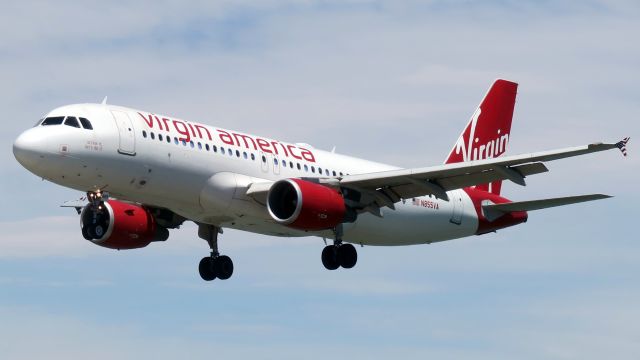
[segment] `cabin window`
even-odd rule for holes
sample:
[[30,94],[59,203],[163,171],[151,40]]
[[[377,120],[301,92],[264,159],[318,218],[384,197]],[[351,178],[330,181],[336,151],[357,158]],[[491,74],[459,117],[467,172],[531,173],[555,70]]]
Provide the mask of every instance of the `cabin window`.
[[153,132],[150,132],[150,137],[152,140],[155,139],[155,136]]
[[251,154],[250,157],[251,155],[251,160],[254,161],[255,161],[255,156],[252,152]]
[[240,156],[240,154],[239,150],[236,150],[236,155],[239,159]]
[[304,167],[304,171],[307,172],[309,171],[307,170],[309,170],[307,165],[305,163]]
[[225,150],[224,147],[220,147],[220,153],[224,155],[225,154]]
[[217,152],[217,146],[215,145],[213,145],[213,151],[216,152]]
[[248,159],[248,156],[246,152],[243,152],[243,155],[244,159]]
[[147,138],[147,133],[144,129],[142,132],[143,138]]
[[199,141],[198,143],[198,149],[201,150],[202,150],[202,145]]
[[206,151],[210,151],[210,145],[209,144],[205,144],[205,147]]
[[262,162],[265,162],[266,164],[266,158],[263,154],[262,158]]
[[299,170],[301,170],[301,166],[300,163],[296,163],[298,171]]
[[163,135],[162,134],[158,134],[158,139],[159,141],[163,141]]

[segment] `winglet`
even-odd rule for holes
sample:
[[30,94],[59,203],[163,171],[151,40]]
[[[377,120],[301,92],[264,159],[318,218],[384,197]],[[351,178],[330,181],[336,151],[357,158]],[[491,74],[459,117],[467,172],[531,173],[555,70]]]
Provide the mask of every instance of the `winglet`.
[[627,156],[626,145],[630,139],[630,137],[627,137],[623,139],[615,144],[615,145],[621,152],[625,157]]

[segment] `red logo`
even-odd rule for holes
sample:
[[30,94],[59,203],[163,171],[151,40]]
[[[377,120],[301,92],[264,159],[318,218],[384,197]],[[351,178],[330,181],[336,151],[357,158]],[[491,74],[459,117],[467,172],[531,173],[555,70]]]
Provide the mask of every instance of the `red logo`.
[[[311,150],[296,145],[284,143],[274,140],[270,140],[249,135],[232,132],[220,129],[215,129],[219,139],[225,144],[235,146],[242,147],[271,154],[280,155],[310,162],[315,162],[315,156]],[[171,133],[174,131],[179,134],[178,140],[189,142],[193,138],[212,141],[213,139],[211,132],[208,127],[203,125],[164,117],[161,118],[153,114],[144,115],[138,111],[138,113],[150,130],[153,129],[156,124],[160,130]]]

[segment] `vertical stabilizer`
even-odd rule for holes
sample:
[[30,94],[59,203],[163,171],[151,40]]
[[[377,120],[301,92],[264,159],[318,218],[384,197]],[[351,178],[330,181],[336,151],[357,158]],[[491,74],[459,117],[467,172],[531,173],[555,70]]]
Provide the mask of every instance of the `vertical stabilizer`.
[[[466,127],[458,139],[446,160],[445,164],[479,160],[498,157],[505,153],[509,140],[518,84],[507,80],[498,79],[493,84],[478,107],[475,111]],[[477,185],[477,188],[496,194],[500,194],[501,180],[490,184]]]

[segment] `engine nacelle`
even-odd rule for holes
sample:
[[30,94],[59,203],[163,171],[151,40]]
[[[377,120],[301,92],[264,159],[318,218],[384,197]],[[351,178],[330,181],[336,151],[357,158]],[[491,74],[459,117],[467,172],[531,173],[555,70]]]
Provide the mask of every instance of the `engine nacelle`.
[[82,233],[85,238],[100,246],[113,249],[132,249],[146,247],[151,241],[165,241],[169,235],[168,229],[157,225],[155,219],[147,209],[141,206],[114,200],[110,200],[101,204],[95,212],[91,204],[85,206],[80,216]]
[[346,206],[344,198],[339,190],[315,183],[299,179],[283,179],[273,184],[269,191],[267,199],[267,205],[270,216],[279,223],[290,227],[305,230],[317,230],[330,229],[344,222],[349,211]]

